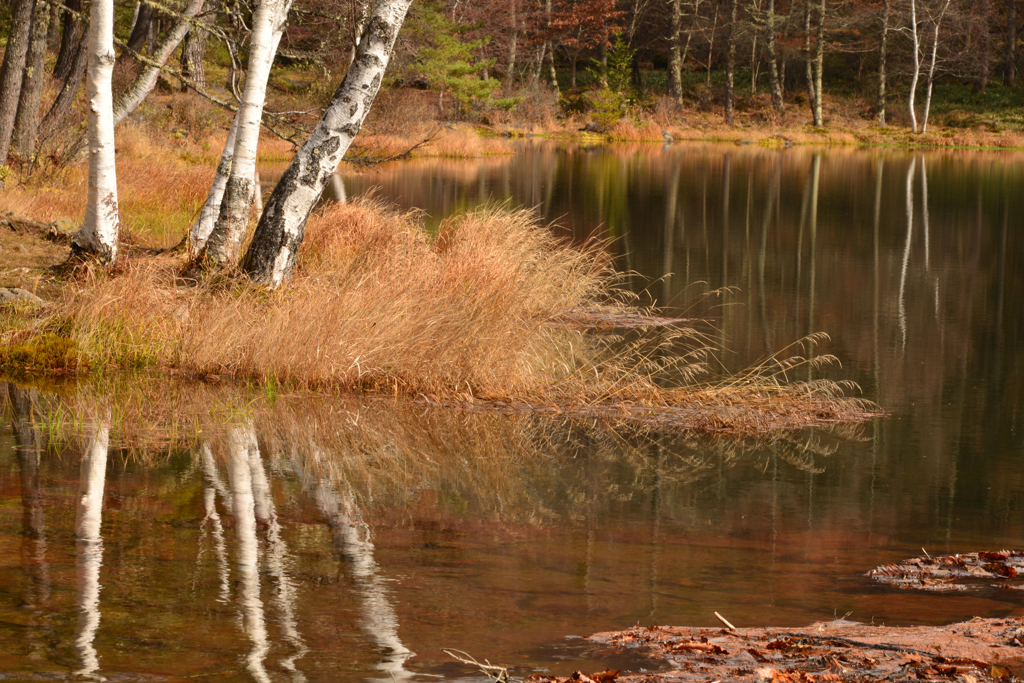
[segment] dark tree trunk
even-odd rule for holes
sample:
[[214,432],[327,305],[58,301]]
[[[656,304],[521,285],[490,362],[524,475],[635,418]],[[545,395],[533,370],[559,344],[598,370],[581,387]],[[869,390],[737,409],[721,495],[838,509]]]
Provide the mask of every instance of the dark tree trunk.
[[[62,81],[66,80],[71,71],[82,40],[83,32],[82,22],[73,14],[62,10],[62,30],[60,47],[52,76],[55,80]],[[67,0],[63,3],[70,9],[80,13],[82,7],[82,0]]]
[[768,0],[766,30],[767,55],[769,70],[769,76],[772,102],[774,111],[781,116],[785,114],[785,108],[782,89],[782,85],[779,73],[777,53],[777,43],[775,19],[775,0]]
[[[151,5],[142,2],[140,7],[137,19],[126,44],[128,49],[137,53],[142,53],[148,42],[152,23],[156,16],[156,9]],[[134,59],[134,57],[128,52],[128,58]]]
[[0,166],[5,165],[10,149],[29,45],[32,20],[36,4],[35,0],[18,0],[12,7],[11,27],[0,73]]
[[43,85],[45,79],[44,68],[51,11],[50,6],[43,2],[38,2],[32,24],[30,41],[15,123],[14,138],[17,153],[24,161],[34,156],[39,129],[40,107]]
[[738,0],[729,0],[729,11],[730,15],[727,48],[726,83],[725,116],[726,125],[733,125],[735,63],[736,59],[736,29]]
[[990,26],[991,4],[990,0],[977,0],[976,9],[978,16],[978,28],[980,32],[977,58],[978,62],[978,69],[973,86],[973,92],[985,92],[990,75],[990,55],[991,45]]
[[87,34],[83,31],[73,57],[68,73],[58,94],[40,125],[40,133],[43,137],[47,136],[61,124],[73,105],[75,97],[84,78],[88,60],[87,39]]
[[1017,0],[1007,0],[1007,16],[1005,61],[1003,73],[1003,85],[1012,86],[1015,81],[1016,64],[1017,20]]
[[[205,48],[207,37],[207,32],[193,25],[183,40],[181,64],[182,76],[197,88],[205,90],[207,86],[204,66]],[[183,82],[182,91],[187,90],[187,86]]]

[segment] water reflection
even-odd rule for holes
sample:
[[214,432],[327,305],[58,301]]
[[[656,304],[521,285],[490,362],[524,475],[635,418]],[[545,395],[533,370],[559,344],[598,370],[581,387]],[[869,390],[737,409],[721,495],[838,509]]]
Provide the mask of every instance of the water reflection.
[[103,540],[101,534],[103,501],[108,450],[109,430],[105,422],[99,422],[88,441],[80,463],[80,494],[75,525],[78,551],[76,559],[77,581],[77,601],[79,612],[78,627],[73,641],[80,658],[81,666],[75,671],[76,675],[95,680],[106,680],[97,674],[99,667],[99,660],[94,642],[100,622],[100,570],[103,558]]

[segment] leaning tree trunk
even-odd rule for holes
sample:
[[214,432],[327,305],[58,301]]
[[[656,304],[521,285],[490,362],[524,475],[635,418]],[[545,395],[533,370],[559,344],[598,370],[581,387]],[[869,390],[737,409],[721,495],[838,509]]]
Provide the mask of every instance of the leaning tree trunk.
[[729,31],[727,43],[726,88],[725,111],[725,119],[726,125],[733,126],[734,111],[734,87],[736,52],[736,29],[738,0],[729,0]]
[[1007,86],[1011,86],[1015,83],[1016,61],[1017,23],[1017,0],[1007,0],[1007,16],[1006,37],[1005,60],[1003,78],[1003,85]]
[[87,121],[89,133],[89,177],[88,200],[84,222],[72,244],[72,256],[93,256],[106,265],[116,262],[119,227],[119,215],[116,180],[112,86],[112,74],[116,59],[113,47],[114,7],[113,0],[92,0],[91,5],[88,44],[89,59],[87,73]]
[[14,139],[18,155],[24,160],[29,160],[34,156],[40,121],[39,113],[45,76],[44,62],[46,54],[48,33],[51,14],[51,8],[45,2],[38,2],[32,24],[31,36],[14,127]]
[[72,107],[76,95],[84,77],[89,55],[88,45],[88,36],[86,35],[81,38],[76,48],[71,66],[58,94],[40,125],[40,134],[43,138],[48,135],[60,125]]
[[766,29],[767,56],[769,64],[769,77],[773,109],[781,116],[785,114],[785,108],[782,91],[782,85],[778,70],[776,30],[775,21],[775,0],[768,0]]
[[882,28],[879,53],[878,91],[878,122],[881,127],[886,127],[886,66],[888,39],[890,11],[890,0],[885,0],[883,9]]
[[682,104],[682,57],[681,48],[682,0],[671,0],[671,19],[669,41],[669,48],[670,52],[668,68],[668,78],[669,94],[678,104]]
[[359,55],[336,92],[330,104],[308,140],[298,152],[274,190],[263,212],[251,244],[242,264],[243,269],[253,281],[275,288],[288,278],[294,265],[297,252],[303,239],[306,220],[355,136],[359,131],[383,78],[397,36],[412,0],[378,0],[360,43]]
[[913,69],[908,104],[912,126],[912,132],[916,134],[918,129],[915,104],[916,90],[920,74],[920,40],[917,27],[916,10],[916,0],[910,0],[911,14],[911,29],[913,56]]
[[0,166],[5,166],[11,143],[29,45],[32,20],[36,0],[20,0],[13,5],[10,29],[0,73]]
[[155,48],[150,59],[152,63],[147,63],[139,74],[114,105],[114,122],[115,126],[134,111],[155,87],[162,68],[190,29],[191,20],[202,10],[205,0],[191,0],[176,24],[167,34],[162,43]]
[[264,0],[257,11],[250,46],[250,55],[245,90],[226,142],[214,181],[198,220],[190,232],[189,240],[190,252],[221,264],[234,263],[244,235],[255,194],[255,177],[256,155],[264,99],[271,66],[281,38],[291,1]]
[[[62,31],[59,51],[52,75],[55,80],[64,81],[72,71],[73,64],[82,40],[83,28],[82,23],[74,13],[66,10],[62,10]],[[82,10],[82,0],[66,0],[63,4],[69,9],[77,13]]]
[[151,26],[156,14],[154,6],[147,3],[141,3],[135,22],[126,44],[129,52],[124,53],[128,59],[134,59],[133,53],[142,53],[143,49],[147,46]]

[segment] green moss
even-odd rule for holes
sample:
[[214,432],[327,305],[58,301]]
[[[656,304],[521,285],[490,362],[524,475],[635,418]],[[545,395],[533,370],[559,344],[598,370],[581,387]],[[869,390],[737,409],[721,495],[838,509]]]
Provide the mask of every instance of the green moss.
[[82,359],[77,345],[73,340],[47,333],[33,338],[27,342],[6,347],[0,349],[0,370],[17,374],[32,372],[36,373],[73,372],[79,369]]

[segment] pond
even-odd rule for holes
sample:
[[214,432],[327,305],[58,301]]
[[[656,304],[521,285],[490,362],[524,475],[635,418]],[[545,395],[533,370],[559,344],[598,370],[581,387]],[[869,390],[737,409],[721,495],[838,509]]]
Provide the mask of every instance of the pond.
[[514,671],[657,667],[587,646],[578,636],[640,624],[717,625],[715,610],[738,626],[797,625],[838,617],[885,624],[946,623],[975,616],[1024,616],[1024,592],[985,588],[961,594],[920,594],[875,584],[864,573],[875,566],[918,555],[1024,546],[1024,363],[1016,351],[1024,341],[1024,154],[979,152],[913,154],[889,150],[816,150],[718,146],[570,148],[527,143],[514,157],[461,161],[415,161],[341,177],[349,198],[368,191],[424,211],[432,227],[452,212],[491,201],[533,208],[570,239],[605,239],[639,299],[705,321],[722,369],[738,371],[818,331],[831,337],[807,352],[838,356],[842,367],[795,369],[796,376],[853,380],[891,415],[855,429],[815,430],[756,440],[703,438],[529,415],[477,414],[381,400],[326,398],[310,401],[263,391],[186,385],[141,378],[32,389],[4,386],[4,430],[0,436],[0,679],[31,680],[96,677],[112,680],[377,681],[480,678],[441,652],[448,647],[510,666]]

